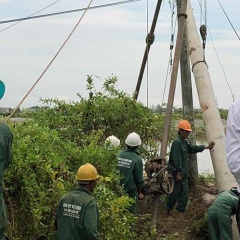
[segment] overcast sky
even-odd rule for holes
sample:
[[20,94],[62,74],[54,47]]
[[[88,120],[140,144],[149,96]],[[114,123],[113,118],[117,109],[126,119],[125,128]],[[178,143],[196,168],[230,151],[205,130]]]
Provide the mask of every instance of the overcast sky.
[[[56,98],[66,100],[78,100],[77,93],[87,96],[86,83],[87,75],[92,75],[95,79],[95,87],[100,90],[105,78],[112,75],[118,76],[118,88],[130,94],[134,93],[145,48],[146,31],[150,28],[157,0],[141,0],[141,1],[103,8],[89,10],[70,39],[49,69],[31,93],[19,108],[24,108],[36,105],[41,105],[40,98]],[[16,107],[42,73],[74,27],[84,12],[80,12],[24,21],[6,30],[1,31],[14,23],[0,24],[0,78],[5,83],[6,89],[5,95],[0,102],[0,107]],[[223,12],[217,0],[207,1],[207,6],[201,11],[200,4],[206,2],[202,0],[191,0],[197,27],[204,23],[203,17],[206,11],[207,24],[211,34],[212,40],[208,31],[206,47],[206,58],[216,99],[220,108],[228,108],[233,100],[232,95],[225,78],[223,68],[235,98],[240,100],[240,42]],[[151,48],[148,64],[148,76],[144,75],[139,97],[139,101],[150,106],[160,104],[167,101],[169,83],[171,75],[167,73],[171,32],[174,25],[176,14],[171,19],[172,11],[170,5],[171,0],[165,0],[162,4],[155,32],[155,41]],[[0,21],[28,16],[57,1],[55,0],[0,0]],[[61,0],[38,14],[44,14],[83,8],[88,5],[89,0]],[[228,16],[240,36],[240,0],[220,0]],[[181,108],[180,74],[176,90],[174,105]],[[198,98],[194,78],[193,79],[194,108],[199,108]],[[92,2],[92,6],[112,3],[118,0],[100,0]],[[166,79],[167,83],[165,95],[163,95]]]

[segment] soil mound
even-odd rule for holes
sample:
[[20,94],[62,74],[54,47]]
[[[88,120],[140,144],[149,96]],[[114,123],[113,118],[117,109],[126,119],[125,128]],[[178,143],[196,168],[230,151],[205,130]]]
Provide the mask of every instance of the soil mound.
[[[214,199],[217,194],[217,189],[215,185],[206,183],[204,179],[200,179],[198,185],[194,188],[190,189],[189,193],[189,197],[188,206],[186,212],[180,213],[175,209],[169,214],[165,211],[166,199],[166,195],[162,195],[160,198],[160,201],[157,219],[157,237],[151,239],[176,239],[183,240],[204,239],[208,239],[207,232],[206,216],[207,210],[212,203]],[[146,196],[144,200],[139,202],[139,215],[146,214],[152,214],[153,208],[153,195],[148,195],[150,196]],[[141,224],[138,226],[141,227]]]

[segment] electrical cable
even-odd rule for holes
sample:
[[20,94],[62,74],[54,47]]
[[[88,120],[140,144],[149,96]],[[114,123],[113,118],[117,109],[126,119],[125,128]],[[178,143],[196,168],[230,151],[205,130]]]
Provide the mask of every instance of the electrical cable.
[[[202,0],[201,1],[201,3],[199,0],[200,10],[202,13]],[[200,25],[202,25],[202,14],[200,14]]]
[[[1,30],[0,31],[1,32],[23,21],[28,20],[32,20],[32,19],[48,17],[56,15],[65,14],[81,11],[85,11],[87,9],[85,8],[77,9],[66,11],[59,12],[47,14],[42,15],[34,16],[33,15],[45,9],[47,8],[45,8],[27,17],[23,18],[13,19],[2,21],[0,21],[0,24],[10,23],[11,22],[16,22],[17,20],[17,23],[11,25]],[[109,7],[124,4],[141,1],[142,0],[126,0],[128,1],[124,1],[107,4],[90,7],[89,10],[100,8]],[[59,0],[56,2],[61,1]]]
[[5,21],[1,21],[0,24],[11,22],[13,22],[17,21],[17,22],[1,30],[0,31],[1,32],[10,28],[18,24],[24,20],[25,20],[32,17],[33,16],[38,13],[44,10],[60,1],[61,0],[58,0],[56,1],[40,10],[32,14],[25,18],[12,20]]
[[230,85],[227,78],[226,73],[224,69],[222,64],[221,63],[216,50],[215,46],[213,42],[212,36],[210,31],[209,28],[208,28],[210,36],[213,46],[216,56],[221,67],[224,74],[225,79],[227,84],[232,96],[233,100],[234,103],[235,100],[234,95]]
[[[213,41],[210,29],[208,26],[206,26],[208,30],[210,37],[213,47],[215,53],[219,64],[221,67],[224,74],[225,80],[227,84],[233,100],[233,102],[235,101],[233,92],[227,78],[227,76],[224,68],[220,61],[219,56],[218,58],[218,54]],[[202,7],[201,9],[201,13],[203,16]],[[198,0],[199,4],[200,4],[199,0]]]
[[204,5],[205,3],[205,26],[207,26],[207,4],[206,0],[205,0]]
[[239,40],[240,40],[240,38],[232,23],[229,18],[224,9],[219,0],[218,1],[218,2],[222,9],[225,15],[233,29]]
[[57,52],[49,63],[40,76],[33,85],[30,89],[17,106],[14,110],[8,117],[6,120],[7,123],[9,120],[17,110],[23,102],[31,92],[37,84],[41,79],[56,58],[63,48],[74,32],[78,26],[85,15],[90,6],[93,1],[94,0],[90,0],[90,1],[87,7],[84,12],[71,32],[66,39]]

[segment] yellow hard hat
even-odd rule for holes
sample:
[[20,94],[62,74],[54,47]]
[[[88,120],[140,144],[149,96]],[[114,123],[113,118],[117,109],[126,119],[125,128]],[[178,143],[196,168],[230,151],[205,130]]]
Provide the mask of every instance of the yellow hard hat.
[[192,131],[191,127],[191,123],[190,125],[189,121],[185,120],[181,120],[178,124],[178,128],[181,129],[182,129],[186,131],[190,131],[191,132]]
[[99,176],[96,169],[92,164],[86,163],[86,164],[81,166],[78,170],[76,176],[76,180],[81,181],[87,182],[89,181],[98,179]]

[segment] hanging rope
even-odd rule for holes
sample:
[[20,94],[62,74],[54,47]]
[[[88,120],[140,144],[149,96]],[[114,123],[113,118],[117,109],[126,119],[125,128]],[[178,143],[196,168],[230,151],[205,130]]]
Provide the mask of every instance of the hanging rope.
[[19,108],[24,101],[34,88],[41,79],[56,58],[63,48],[72,35],[73,33],[76,29],[80,23],[90,6],[93,1],[94,0],[90,0],[89,4],[88,5],[80,19],[79,19],[77,23],[69,35],[60,48],[54,56],[43,72],[30,89],[17,106],[14,110],[8,117],[6,120],[7,123],[9,120],[13,115]]
[[173,17],[174,19],[175,10],[174,12],[175,7],[174,2],[176,1],[172,0],[172,6],[170,2],[170,7],[172,11],[171,18],[171,29],[170,46],[170,51],[168,65],[166,75],[164,87],[162,102],[162,107],[164,103],[164,101],[166,88],[168,77],[172,70],[173,58],[172,59],[173,54],[174,42],[174,36],[176,28],[177,19],[177,15],[175,18],[175,24]]
[[[200,16],[200,23],[201,25],[199,29],[202,40],[203,56],[203,61],[205,61],[205,49],[206,45],[207,29],[207,22],[206,18],[207,20],[206,13],[207,9],[206,4],[206,0],[204,2],[204,17],[202,13],[203,13],[202,7],[203,9],[202,2],[201,0],[200,9],[201,13],[200,14],[201,18]],[[202,24],[202,16],[204,20],[204,24]]]

